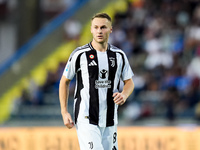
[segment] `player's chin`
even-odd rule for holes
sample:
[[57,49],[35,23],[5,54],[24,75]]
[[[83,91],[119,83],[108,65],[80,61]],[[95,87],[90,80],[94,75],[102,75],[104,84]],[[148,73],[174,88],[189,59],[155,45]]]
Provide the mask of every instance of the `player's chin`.
[[96,42],[97,41],[99,43],[104,43],[106,41],[102,38],[97,38]]

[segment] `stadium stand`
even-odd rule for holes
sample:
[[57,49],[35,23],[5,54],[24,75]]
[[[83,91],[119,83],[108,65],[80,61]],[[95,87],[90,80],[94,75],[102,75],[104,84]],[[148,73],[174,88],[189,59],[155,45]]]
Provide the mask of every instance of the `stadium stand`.
[[[199,41],[200,41],[199,35],[200,27],[199,29],[200,11],[199,2],[194,0],[186,1],[179,0],[175,1],[169,0],[150,0],[146,1],[140,0],[119,0],[104,4],[98,9],[107,12],[114,18],[114,30],[110,38],[110,43],[122,48],[129,57],[134,73],[135,91],[128,100],[126,104],[119,108],[119,112],[121,121],[120,125],[169,125],[192,124],[198,124],[200,117],[200,75],[199,71],[200,61]],[[47,48],[52,50],[48,56],[44,54],[42,61],[33,67],[29,76],[20,80],[14,87],[9,90],[10,93],[1,98],[0,105],[1,116],[3,106],[10,107],[14,99],[13,95],[23,101],[24,104],[18,104],[16,100],[15,106],[20,106],[13,110],[10,120],[3,125],[12,125],[11,122],[16,125],[15,119],[20,121],[17,125],[37,125],[37,120],[40,120],[39,125],[63,125],[59,110],[59,105],[57,92],[59,79],[65,63],[65,59],[70,52],[65,49],[73,50],[77,43],[81,45],[90,41],[92,37],[88,31],[89,27],[89,22],[85,20],[82,32],[80,35],[80,39],[61,45],[53,43]],[[30,89],[34,90],[38,89],[36,93],[37,97],[34,101],[30,101]],[[85,11],[89,14],[84,14],[84,9],[77,11],[77,14],[81,13],[88,17],[92,13]],[[3,121],[9,117],[9,112],[6,112]],[[73,17],[79,21],[84,18]],[[33,83],[29,88],[22,88],[27,87]],[[34,83],[38,85],[36,89]],[[64,31],[60,30],[59,34]],[[95,8],[92,12],[96,12]]]

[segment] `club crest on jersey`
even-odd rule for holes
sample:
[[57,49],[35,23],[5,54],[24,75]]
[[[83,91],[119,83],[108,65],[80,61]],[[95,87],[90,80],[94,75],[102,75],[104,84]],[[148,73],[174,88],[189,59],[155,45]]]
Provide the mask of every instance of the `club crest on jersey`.
[[94,59],[94,55],[92,54],[90,55],[89,56],[90,59]]
[[113,57],[109,57],[109,59],[111,62],[111,67],[114,67],[115,65],[115,58]]

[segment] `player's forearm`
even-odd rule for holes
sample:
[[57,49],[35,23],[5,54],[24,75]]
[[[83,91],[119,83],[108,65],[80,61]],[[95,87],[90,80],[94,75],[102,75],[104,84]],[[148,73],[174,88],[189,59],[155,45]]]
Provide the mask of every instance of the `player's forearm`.
[[122,94],[124,94],[126,98],[127,99],[133,91],[134,89],[134,84],[132,79],[129,79],[124,81],[124,85],[123,89]]
[[69,89],[69,82],[66,82],[66,80],[64,80],[64,77],[62,77],[60,82],[59,89],[59,96],[60,102],[61,112],[62,114],[68,112],[67,107],[68,107],[68,103]]

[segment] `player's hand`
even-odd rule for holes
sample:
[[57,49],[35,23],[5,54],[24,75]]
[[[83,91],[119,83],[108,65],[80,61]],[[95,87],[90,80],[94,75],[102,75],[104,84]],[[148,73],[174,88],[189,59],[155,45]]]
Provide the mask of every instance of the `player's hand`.
[[119,105],[123,105],[125,103],[126,99],[125,95],[121,93],[117,92],[113,94],[114,99],[113,99],[116,104]]
[[69,129],[71,129],[74,125],[74,123],[70,114],[71,113],[65,113],[63,114],[62,114],[64,125]]

